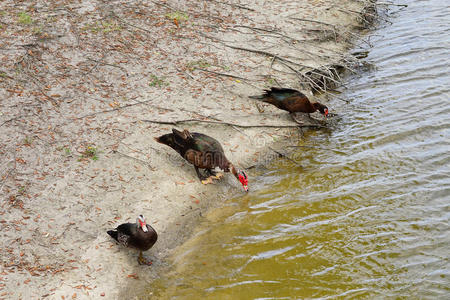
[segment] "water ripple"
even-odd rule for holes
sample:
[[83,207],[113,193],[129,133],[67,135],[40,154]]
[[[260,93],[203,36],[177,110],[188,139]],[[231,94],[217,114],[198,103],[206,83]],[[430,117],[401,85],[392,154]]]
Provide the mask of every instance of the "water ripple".
[[[255,181],[259,190],[242,198],[230,199],[232,204],[225,213],[210,215],[195,236],[182,246],[175,256],[176,270],[163,286],[176,288],[165,298],[200,299],[281,299],[316,298],[326,299],[357,298],[412,298],[445,299],[450,293],[450,168],[450,117],[448,51],[450,39],[449,20],[450,6],[443,0],[408,0],[408,8],[400,12],[392,25],[380,29],[368,58],[375,66],[374,71],[352,79],[341,96],[352,100],[330,132],[306,131],[296,157],[304,168],[277,164]],[[329,105],[338,108],[342,103],[337,100]]]

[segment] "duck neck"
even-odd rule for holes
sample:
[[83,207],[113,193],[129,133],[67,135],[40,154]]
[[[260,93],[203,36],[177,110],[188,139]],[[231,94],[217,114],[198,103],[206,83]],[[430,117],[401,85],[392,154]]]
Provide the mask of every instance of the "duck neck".
[[239,181],[239,178],[238,171],[232,163],[230,163],[229,166],[230,171]]
[[316,102],[314,102],[313,104],[312,102],[312,106],[313,112],[314,112],[318,111],[320,106],[320,103]]

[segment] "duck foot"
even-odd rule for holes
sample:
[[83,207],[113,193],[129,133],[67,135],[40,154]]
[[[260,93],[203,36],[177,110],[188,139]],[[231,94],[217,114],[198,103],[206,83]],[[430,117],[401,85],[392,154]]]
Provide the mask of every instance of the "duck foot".
[[152,261],[148,260],[143,256],[143,255],[141,251],[138,257],[138,261],[139,265],[148,265],[148,266],[152,265]]
[[199,168],[195,166],[195,170],[197,174],[198,177],[203,184],[205,184],[212,183],[208,181],[213,180],[208,177],[200,173],[200,172]]
[[322,122],[312,117],[307,113],[301,113],[297,112],[299,113],[291,113],[291,116],[295,122],[301,126],[319,126],[323,123]]
[[291,116],[294,121],[298,124],[300,125],[304,125],[304,122],[300,120],[300,118],[298,117],[296,113],[291,113]]
[[213,178],[219,180],[224,177],[224,174],[219,172],[220,173],[215,173],[215,175],[211,176]]
[[213,182],[213,176],[211,176],[203,180],[201,180],[202,184],[206,185],[208,184],[212,184]]
[[207,169],[206,171],[209,175],[210,173],[210,178],[219,180],[221,178],[224,176],[223,173],[217,172],[211,169]]
[[260,113],[264,113],[264,111],[265,111],[263,107],[261,107],[259,103],[255,103],[255,105],[257,109],[259,112]]

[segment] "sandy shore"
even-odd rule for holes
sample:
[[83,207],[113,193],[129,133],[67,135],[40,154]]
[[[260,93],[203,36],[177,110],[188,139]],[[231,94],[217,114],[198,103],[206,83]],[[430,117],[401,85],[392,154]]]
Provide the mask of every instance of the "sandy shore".
[[[0,111],[1,203],[0,210],[1,246],[0,299],[52,299],[93,298],[128,299],[155,277],[165,264],[165,257],[190,234],[190,229],[208,208],[219,204],[221,199],[242,192],[238,182],[228,174],[219,184],[201,186],[193,168],[171,149],[155,142],[153,137],[169,132],[174,125],[153,123],[149,121],[175,122],[177,127],[205,133],[221,141],[229,160],[249,171],[251,187],[252,167],[279,157],[275,151],[286,153],[282,146],[293,138],[298,139],[299,131],[287,113],[265,106],[264,111],[246,96],[260,93],[263,88],[280,85],[300,89],[313,98],[312,89],[340,80],[333,70],[358,63],[347,51],[351,43],[373,15],[367,8],[368,1],[332,0],[279,1],[262,4],[258,1],[50,1],[19,2],[8,0],[0,2]],[[117,246],[105,232],[121,223],[134,220],[139,213],[159,232],[159,241],[146,255],[154,261],[151,267],[137,265],[137,252]],[[194,119],[231,123],[235,125],[177,121]]]

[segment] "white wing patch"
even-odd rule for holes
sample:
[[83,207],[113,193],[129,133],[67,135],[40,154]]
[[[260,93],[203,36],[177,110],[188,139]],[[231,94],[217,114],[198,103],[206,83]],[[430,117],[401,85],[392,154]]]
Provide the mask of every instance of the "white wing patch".
[[118,239],[119,243],[120,243],[125,246],[127,247],[128,245],[129,240],[130,236],[123,234],[119,232],[118,235]]

